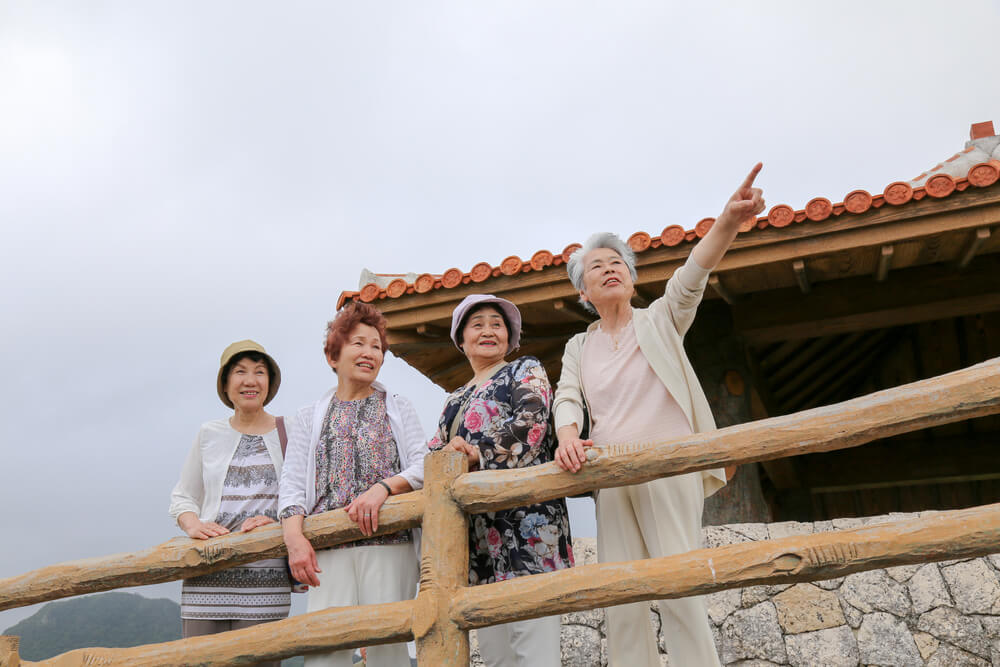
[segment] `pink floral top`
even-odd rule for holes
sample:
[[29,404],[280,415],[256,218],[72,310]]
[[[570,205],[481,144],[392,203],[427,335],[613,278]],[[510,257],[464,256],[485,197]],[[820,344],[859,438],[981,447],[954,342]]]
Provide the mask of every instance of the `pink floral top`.
[[[553,435],[549,420],[552,392],[545,370],[536,358],[527,356],[507,364],[478,388],[462,386],[448,397],[435,435],[428,444],[432,450],[445,445],[453,422],[467,401],[468,407],[455,434],[480,449],[481,469],[502,469],[526,467],[552,461],[554,452]],[[519,576],[555,571],[574,565],[566,499],[555,499],[534,505],[471,516],[470,525],[470,584],[491,583]]]

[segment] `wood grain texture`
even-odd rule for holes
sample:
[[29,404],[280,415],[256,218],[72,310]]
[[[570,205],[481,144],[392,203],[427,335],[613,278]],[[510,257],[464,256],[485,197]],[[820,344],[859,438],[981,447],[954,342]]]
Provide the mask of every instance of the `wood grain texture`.
[[459,591],[452,607],[452,618],[460,627],[469,629],[543,616],[656,599],[670,599],[759,584],[778,584],[828,579],[855,572],[900,565],[980,556],[1000,551],[1000,504],[926,515],[919,518],[856,529],[704,549],[665,558],[582,566],[554,573],[522,577],[509,581],[478,586]]
[[[177,580],[224,569],[237,565],[287,555],[280,526],[273,524],[256,529],[248,533],[235,533],[207,540],[196,540],[180,537],[144,550],[61,563],[24,574],[0,580],[0,610],[8,609],[88,593]],[[305,518],[304,534],[317,549],[364,538],[355,523],[348,518],[344,510],[335,510]],[[421,490],[389,498],[380,512],[378,534],[384,534],[421,525],[425,495]]]
[[454,494],[460,505],[470,514],[515,507],[586,492],[594,489],[630,485],[666,476],[732,465],[848,448],[894,435],[1000,412],[1000,358],[955,372],[811,410],[652,444],[628,443],[590,449],[585,467],[576,475],[561,470],[553,463],[507,471],[480,471],[464,475],[455,483]]
[[453,451],[436,451],[425,457],[424,476],[427,501],[423,523],[420,587],[413,615],[412,625],[417,647],[417,660],[422,665],[438,665],[452,667],[469,667],[469,641],[467,632],[458,628],[451,619],[449,613],[451,601],[457,592],[467,586],[469,573],[468,518],[454,500],[452,493],[454,482],[468,470],[466,455]]
[[19,658],[19,637],[11,636],[0,636],[0,667],[18,667],[22,664]]
[[206,667],[224,667],[230,665],[252,665],[262,660],[276,660],[298,655],[408,641],[412,639],[411,622],[415,601],[408,601],[362,606],[337,607],[235,631],[131,648],[90,648],[74,650],[46,660],[27,664],[57,667],[90,667],[100,665],[110,665],[126,667],[175,667],[179,665]]

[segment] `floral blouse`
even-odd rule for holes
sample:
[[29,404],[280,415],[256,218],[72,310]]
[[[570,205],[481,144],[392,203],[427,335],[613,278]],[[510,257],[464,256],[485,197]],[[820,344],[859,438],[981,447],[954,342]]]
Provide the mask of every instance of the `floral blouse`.
[[[455,434],[480,449],[480,469],[496,470],[527,467],[551,461],[554,453],[553,435],[549,420],[552,392],[545,370],[536,358],[527,356],[507,364],[478,388],[463,386],[448,396],[435,436],[427,444],[432,449],[439,449],[447,443],[452,423],[462,410],[463,404],[469,403]],[[554,571],[570,567],[574,564],[566,499],[556,499],[529,506],[474,515],[470,519],[470,584],[491,583],[525,575]]]

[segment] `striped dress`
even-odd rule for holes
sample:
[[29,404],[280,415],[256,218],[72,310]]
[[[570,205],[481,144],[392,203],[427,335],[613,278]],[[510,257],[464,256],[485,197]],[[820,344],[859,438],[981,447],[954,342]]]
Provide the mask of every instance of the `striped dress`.
[[[263,621],[287,618],[290,606],[290,584],[285,558],[260,561],[185,580],[182,585],[181,614],[182,619]],[[223,486],[220,508],[215,522],[233,531],[238,531],[244,520],[252,516],[265,515],[275,519],[278,494],[278,477],[262,436],[243,434],[231,462]]]

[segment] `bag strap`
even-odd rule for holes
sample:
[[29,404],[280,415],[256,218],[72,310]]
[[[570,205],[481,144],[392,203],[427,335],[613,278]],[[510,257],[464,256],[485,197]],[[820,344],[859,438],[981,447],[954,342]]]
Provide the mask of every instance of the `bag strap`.
[[285,428],[284,417],[280,416],[275,418],[276,426],[278,433],[281,451],[283,458],[285,457],[288,442],[287,433]]

